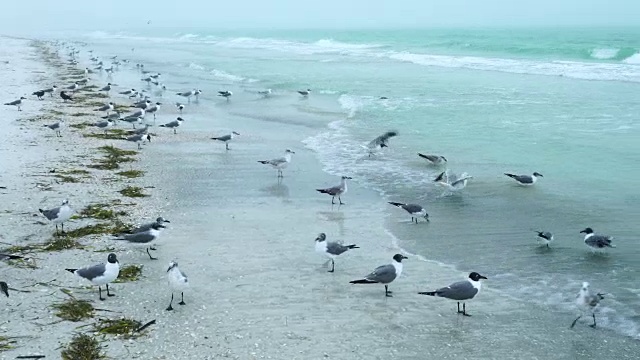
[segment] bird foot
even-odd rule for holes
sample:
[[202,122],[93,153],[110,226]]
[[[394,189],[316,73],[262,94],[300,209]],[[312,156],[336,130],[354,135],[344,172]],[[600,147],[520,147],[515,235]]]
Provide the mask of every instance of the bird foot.
[[329,273],[333,273],[334,271],[334,269],[330,270],[328,270]]
[[150,257],[150,260],[158,260],[158,258],[156,257]]
[[592,327],[590,328],[596,328],[596,324],[592,324],[588,326]]
[[106,295],[110,297],[117,296],[115,294],[108,294]]
[[471,315],[466,313],[465,311],[458,311],[458,313],[463,315],[464,316],[471,317]]
[[105,298],[101,297],[100,296],[99,300],[103,301],[107,300]]
[[173,309],[173,308],[171,305],[165,309],[168,311],[172,311]]
[[393,295],[388,293],[387,292],[385,296],[388,297],[393,297]]
[[181,305],[185,305],[187,304],[183,301],[182,301],[177,304]]

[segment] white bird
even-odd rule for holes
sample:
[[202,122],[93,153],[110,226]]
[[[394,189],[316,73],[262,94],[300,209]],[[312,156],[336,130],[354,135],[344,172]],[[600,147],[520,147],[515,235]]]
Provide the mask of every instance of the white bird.
[[258,161],[259,163],[271,166],[277,170],[277,177],[283,177],[282,172],[283,169],[286,168],[291,161],[292,155],[296,153],[291,150],[287,148],[283,157],[270,160],[266,160]]
[[58,234],[58,224],[61,224],[62,233],[64,233],[64,222],[70,219],[75,212],[69,205],[69,200],[65,199],[60,207],[55,208],[46,210],[40,209],[38,211],[42,214],[56,226],[56,234]]
[[298,93],[303,96],[306,97],[311,93],[311,89],[307,89],[305,90],[299,90]]
[[101,294],[101,286],[106,285],[107,296],[111,297],[116,295],[110,293],[108,284],[117,278],[120,270],[119,263],[114,253],[110,253],[108,256],[108,262],[105,264],[103,263],[78,269],[67,268],[66,270],[80,277],[90,281],[94,285],[98,286],[99,290],[99,300],[105,300]]
[[332,205],[334,204],[334,200],[336,196],[338,197],[340,206],[344,204],[341,200],[341,195],[345,194],[348,190],[347,185],[347,179],[353,179],[347,176],[342,176],[340,185],[334,186],[329,188],[321,189],[316,189],[319,193],[327,194],[332,196]]
[[398,131],[388,131],[383,134],[370,141],[367,147],[369,151],[369,156],[373,155],[373,154],[377,149],[381,149],[385,147],[388,147],[388,140],[392,137],[394,137],[398,135]]
[[232,140],[235,136],[239,136],[240,134],[234,131],[231,132],[233,133],[219,137],[212,137],[211,139],[213,140],[225,142],[226,150],[229,150],[228,142]]
[[180,96],[185,97],[187,98],[189,103],[192,96],[195,95],[196,91],[194,88],[193,90],[185,92],[178,92],[177,95]]
[[321,232],[315,240],[315,251],[328,257],[331,261],[332,267],[328,272],[334,272],[335,268],[334,258],[349,250],[359,248],[356,244],[344,245],[340,243],[336,242],[330,242],[326,241],[326,234]]
[[553,233],[547,232],[536,231],[538,240],[539,242],[548,247],[549,247],[550,241],[551,243],[554,239]]
[[594,294],[590,291],[588,282],[583,282],[582,287],[576,299],[576,304],[582,313],[572,322],[570,328],[573,328],[578,320],[586,313],[590,312],[593,319],[593,324],[589,325],[590,327],[595,328],[596,324],[595,311],[599,304],[600,300],[604,299],[604,293],[600,293]]
[[23,111],[21,110],[22,100],[28,99],[25,97],[20,97],[20,98],[11,102],[6,103],[3,105],[12,106],[17,106],[18,110],[19,111]]
[[177,109],[180,113],[181,114],[182,114],[183,110],[185,107],[186,106],[180,103],[176,103],[175,105]]
[[[456,282],[450,285],[431,292],[419,292],[418,294],[431,296],[442,297],[457,301],[457,313],[467,316],[471,316],[466,311],[466,306],[465,301],[468,301],[474,298],[478,295],[481,289],[481,284],[480,279],[488,279],[476,272],[471,272],[467,280]],[[460,302],[463,301],[463,310],[460,312]]]
[[62,119],[57,122],[52,124],[46,125],[43,126],[48,127],[48,128],[55,131],[57,137],[62,137],[61,134],[61,130],[65,127],[65,123],[63,119]]
[[503,174],[515,180],[519,185],[526,186],[530,186],[534,185],[537,181],[538,177],[543,177],[543,175],[537,172],[535,172],[531,175],[516,175],[508,173]]
[[441,165],[447,162],[447,159],[443,156],[439,155],[427,154],[418,153],[418,156],[425,159],[432,165]]
[[459,178],[454,174],[449,175],[447,170],[438,176],[434,181],[439,185],[445,188],[451,192],[459,191],[465,188],[468,180],[474,178],[468,175],[465,171]]
[[177,304],[182,305],[187,305],[184,301],[184,291],[189,287],[189,283],[187,275],[180,270],[177,262],[172,261],[169,265],[167,272],[168,283],[172,293],[170,303],[166,310],[169,311],[173,310],[172,303],[174,297],[174,293],[179,292],[181,295],[181,301]]

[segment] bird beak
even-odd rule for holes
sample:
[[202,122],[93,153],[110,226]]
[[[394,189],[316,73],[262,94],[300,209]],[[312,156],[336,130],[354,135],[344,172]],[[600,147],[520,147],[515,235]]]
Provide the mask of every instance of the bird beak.
[[587,233],[585,232],[587,231],[584,230],[580,231],[580,233]]
[[170,223],[170,221],[168,220],[164,220],[165,223]]
[[487,277],[480,275],[479,278],[482,279],[487,279]]
[[408,259],[409,258],[405,256],[401,257],[404,259]]

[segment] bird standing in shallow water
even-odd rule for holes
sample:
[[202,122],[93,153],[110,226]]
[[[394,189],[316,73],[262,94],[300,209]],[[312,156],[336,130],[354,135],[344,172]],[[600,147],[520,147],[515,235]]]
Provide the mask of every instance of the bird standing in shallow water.
[[332,196],[332,204],[335,204],[334,200],[336,196],[338,197],[340,206],[344,204],[341,200],[341,195],[345,194],[348,190],[347,185],[347,179],[353,179],[347,176],[342,176],[340,185],[328,188],[322,189],[316,189],[319,193],[327,194]]
[[385,288],[385,297],[392,297],[392,291],[388,291],[388,285],[401,275],[403,268],[402,260],[409,258],[400,254],[394,255],[392,264],[383,265],[378,267],[372,272],[363,278],[364,279],[350,281],[351,284],[370,284],[377,283],[384,284]]
[[[476,272],[471,272],[467,280],[456,282],[450,285],[431,292],[419,292],[418,294],[431,296],[442,297],[457,301],[457,313],[467,316],[471,316],[466,311],[466,301],[473,299],[477,295],[478,295],[481,289],[481,284],[480,279],[488,279]],[[460,310],[460,302],[463,301],[463,311]]]
[[576,304],[583,313],[576,318],[571,324],[570,328],[573,328],[578,320],[583,316],[585,312],[590,312],[592,316],[593,320],[593,324],[589,325],[590,327],[595,328],[596,324],[595,312],[597,307],[602,299],[604,299],[604,293],[591,294],[588,282],[583,282],[582,288],[577,296],[576,300]]

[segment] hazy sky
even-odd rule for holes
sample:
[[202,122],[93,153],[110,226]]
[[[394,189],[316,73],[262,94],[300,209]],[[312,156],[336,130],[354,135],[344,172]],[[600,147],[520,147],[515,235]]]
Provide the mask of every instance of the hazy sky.
[[150,18],[154,27],[203,27],[237,29],[248,28],[359,28],[382,27],[420,27],[503,26],[610,25],[627,26],[640,24],[640,0],[306,0],[182,0],[108,0],[104,1],[84,0],[3,0],[0,15],[0,31],[6,32],[10,29],[18,31],[38,31],[72,29],[110,30],[121,28],[144,27]]

